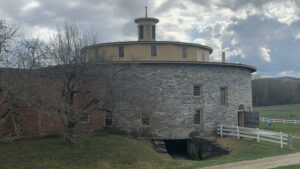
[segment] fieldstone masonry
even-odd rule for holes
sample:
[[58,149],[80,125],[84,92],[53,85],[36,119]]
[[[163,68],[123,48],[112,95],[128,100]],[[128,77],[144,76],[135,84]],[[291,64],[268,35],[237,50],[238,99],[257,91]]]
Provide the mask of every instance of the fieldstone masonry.
[[[231,66],[234,64],[205,64],[199,63],[195,64],[183,63],[141,63],[136,65],[134,71],[125,71],[123,75],[141,73],[145,82],[150,85],[149,90],[156,94],[156,103],[150,116],[150,125],[145,127],[141,125],[141,121],[139,117],[135,119],[127,119],[120,116],[115,118],[114,127],[126,132],[137,133],[138,135],[155,137],[167,139],[184,139],[189,138],[193,135],[215,135],[216,126],[221,123],[228,125],[238,125],[238,105],[243,104],[246,110],[252,110],[251,74],[254,70],[246,66]],[[228,106],[220,105],[220,87],[228,87]],[[195,109],[203,109],[203,125],[194,124],[194,115]],[[202,96],[197,97],[193,96],[193,85],[201,84],[203,89]],[[120,68],[129,66],[125,64],[119,64]],[[131,83],[125,82],[124,88]]]

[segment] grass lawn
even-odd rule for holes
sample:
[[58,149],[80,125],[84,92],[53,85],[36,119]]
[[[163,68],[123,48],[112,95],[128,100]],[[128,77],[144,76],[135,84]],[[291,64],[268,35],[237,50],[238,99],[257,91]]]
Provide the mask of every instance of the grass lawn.
[[166,155],[156,153],[149,142],[145,141],[139,141],[126,136],[110,135],[104,134],[100,135],[88,136],[90,135],[78,136],[75,140],[74,145],[64,145],[62,138],[52,138],[32,140],[22,140],[10,143],[0,143],[0,159],[1,169],[16,168],[28,169],[31,168],[39,169],[38,168],[45,169],[64,168],[69,169],[73,168],[82,169],[86,168],[105,169],[121,168],[128,169],[134,168],[138,169],[169,168],[184,168],[182,169],[196,168],[204,166],[251,159],[255,159],[267,156],[271,156],[290,153],[300,151],[300,140],[295,140],[294,145],[295,149],[292,151],[285,148],[281,149],[278,144],[266,143],[258,144],[253,140],[245,140],[247,139],[238,140],[234,138],[220,138],[216,141],[230,147],[232,151],[230,154],[202,161],[177,161]]
[[277,116],[294,115],[300,115],[300,104],[293,104],[289,105],[281,105],[271,106],[267,106],[253,107],[254,111],[258,111],[260,114],[260,116],[271,117]]
[[285,166],[274,168],[275,169],[300,169],[300,164],[298,165],[293,165]]
[[275,131],[279,132],[282,131],[284,133],[291,134],[289,135],[295,136],[300,138],[300,126],[298,123],[297,125],[293,124],[274,123],[272,123],[270,127],[267,127],[267,126],[266,122],[260,122],[261,129]]

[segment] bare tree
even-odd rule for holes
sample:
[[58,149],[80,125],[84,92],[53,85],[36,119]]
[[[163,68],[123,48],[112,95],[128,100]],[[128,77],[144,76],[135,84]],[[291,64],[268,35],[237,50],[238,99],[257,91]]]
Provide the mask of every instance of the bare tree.
[[0,86],[2,87],[0,93],[2,102],[9,103],[6,113],[1,115],[0,119],[11,117],[14,122],[16,135],[20,135],[17,121],[15,117],[21,116],[21,109],[16,109],[17,105],[23,105],[23,107],[30,107],[50,116],[55,116],[60,122],[63,128],[63,133],[66,143],[73,143],[73,134],[75,126],[80,123],[81,119],[88,115],[99,111],[112,113],[113,115],[128,119],[139,119],[142,113],[150,113],[155,110],[156,100],[152,90],[149,90],[152,84],[143,77],[143,72],[139,72],[138,65],[133,63],[123,65],[113,61],[111,56],[104,52],[100,54],[95,52],[96,57],[95,61],[86,62],[85,57],[80,51],[84,46],[91,45],[97,42],[95,33],[91,32],[86,32],[73,23],[66,21],[63,27],[57,27],[57,33],[53,35],[47,44],[35,38],[23,38],[18,42],[14,51],[14,60],[11,60],[15,67],[24,69],[6,69],[10,71],[1,71]]
[[45,71],[48,77],[55,80],[56,87],[52,88],[52,89],[57,91],[50,91],[56,94],[58,89],[59,95],[45,98],[42,102],[43,102],[44,107],[54,108],[52,112],[57,114],[64,128],[64,137],[66,143],[73,143],[73,129],[79,122],[81,117],[86,114],[96,111],[88,108],[99,103],[98,98],[93,98],[84,104],[78,105],[75,104],[76,97],[80,95],[87,95],[91,93],[96,93],[97,91],[96,87],[87,87],[94,76],[90,73],[91,67],[87,64],[85,64],[84,56],[80,52],[81,48],[94,42],[96,38],[88,39],[86,34],[79,29],[78,25],[66,21],[63,27],[58,27],[55,35],[51,39],[46,48],[47,52],[47,56],[53,65],[58,65],[53,67],[48,67]]
[[4,55],[10,52],[10,48],[9,48],[11,43],[15,36],[18,30],[18,27],[10,23],[5,19],[4,18],[0,18],[0,56],[3,63],[4,59]]
[[26,111],[31,105],[31,99],[35,99],[31,94],[34,89],[33,83],[35,76],[28,70],[23,69],[5,68],[0,69],[0,106],[2,111],[0,114],[0,124],[6,121],[10,121],[13,125],[13,131],[9,135],[14,137],[14,136],[18,137],[22,135],[22,129],[20,123],[24,119],[26,115]]
[[19,40],[18,40],[12,53],[13,56],[12,56],[14,67],[26,69],[34,69],[39,68],[43,66],[47,66],[49,64],[46,58],[46,53],[45,42],[42,41],[38,38],[23,38]]

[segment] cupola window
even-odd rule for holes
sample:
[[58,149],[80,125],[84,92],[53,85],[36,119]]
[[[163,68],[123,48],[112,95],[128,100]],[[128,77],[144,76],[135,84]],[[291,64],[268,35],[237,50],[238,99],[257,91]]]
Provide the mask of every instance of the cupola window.
[[152,39],[155,40],[155,36],[156,26],[154,25],[152,25]]
[[146,39],[150,39],[150,25],[146,25]]
[[143,25],[139,25],[139,35],[140,39],[141,39],[145,38],[143,37],[144,33],[144,26]]

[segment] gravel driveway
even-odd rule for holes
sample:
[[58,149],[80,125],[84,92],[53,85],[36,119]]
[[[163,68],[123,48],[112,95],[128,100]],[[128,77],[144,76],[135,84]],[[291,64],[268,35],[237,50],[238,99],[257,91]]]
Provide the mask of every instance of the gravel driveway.
[[293,154],[284,155],[269,157],[267,157],[255,160],[241,161],[239,162],[229,163],[221,165],[212,166],[201,168],[202,169],[266,169],[273,168],[281,166],[284,166],[296,164],[300,164],[300,153],[295,153]]

